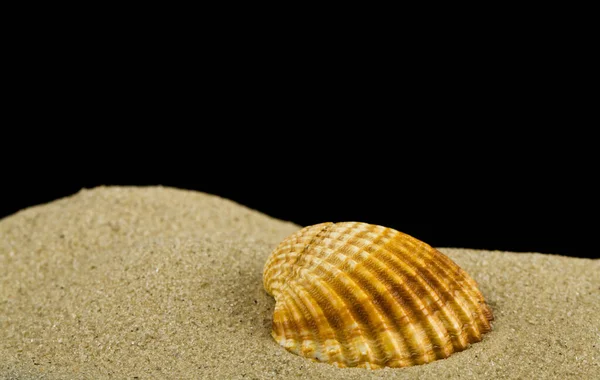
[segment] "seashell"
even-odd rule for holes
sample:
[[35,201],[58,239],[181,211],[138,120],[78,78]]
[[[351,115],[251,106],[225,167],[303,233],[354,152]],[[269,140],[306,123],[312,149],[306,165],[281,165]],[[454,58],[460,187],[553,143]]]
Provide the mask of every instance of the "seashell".
[[361,367],[366,368],[403,367],[427,363],[447,357],[481,340],[483,334],[490,331],[493,316],[474,280],[448,257],[420,240],[390,228],[358,222],[324,223],[306,227],[283,240],[266,261],[263,276],[265,290],[276,300],[271,334],[275,341],[294,354],[340,367]]

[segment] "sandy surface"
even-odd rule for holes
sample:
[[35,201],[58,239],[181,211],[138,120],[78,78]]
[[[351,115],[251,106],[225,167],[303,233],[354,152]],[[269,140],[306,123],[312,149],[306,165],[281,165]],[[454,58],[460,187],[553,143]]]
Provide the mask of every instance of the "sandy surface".
[[600,261],[549,255],[441,248],[476,280],[494,312],[493,331],[466,350],[430,364],[402,369],[340,369],[293,355],[275,343],[269,333],[274,300],[262,289],[262,269],[267,256],[280,240],[300,227],[269,217],[225,199],[196,192],[157,187],[147,188],[95,188],[48,204],[30,208],[0,221],[0,379],[133,379],[290,379],[566,379],[600,379]]

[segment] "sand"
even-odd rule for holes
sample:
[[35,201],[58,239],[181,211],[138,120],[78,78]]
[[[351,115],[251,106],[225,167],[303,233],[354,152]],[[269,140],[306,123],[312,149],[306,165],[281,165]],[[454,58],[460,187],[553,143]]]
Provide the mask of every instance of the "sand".
[[323,363],[315,363],[285,351],[269,335],[274,301],[262,288],[262,269],[269,252],[286,236],[301,227],[272,218],[228,200],[202,193],[161,187],[100,187],[43,205],[23,210],[0,221],[0,379],[338,379],[600,379],[600,261],[539,254],[439,248],[476,279],[495,314],[493,329],[483,341],[447,359],[420,366],[398,369],[339,369]]

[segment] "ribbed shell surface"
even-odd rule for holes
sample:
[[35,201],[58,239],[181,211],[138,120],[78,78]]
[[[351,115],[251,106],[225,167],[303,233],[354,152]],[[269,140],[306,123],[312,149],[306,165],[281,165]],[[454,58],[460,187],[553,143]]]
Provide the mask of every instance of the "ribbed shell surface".
[[272,336],[281,345],[295,354],[341,367],[362,367],[366,368],[401,367],[427,363],[465,349],[471,343],[480,341],[483,334],[491,330],[490,322],[493,317],[473,279],[445,255],[423,242],[408,235],[390,228],[358,222],[324,223],[304,228],[283,240],[267,259],[264,270],[264,287],[275,299],[276,303],[273,317]]

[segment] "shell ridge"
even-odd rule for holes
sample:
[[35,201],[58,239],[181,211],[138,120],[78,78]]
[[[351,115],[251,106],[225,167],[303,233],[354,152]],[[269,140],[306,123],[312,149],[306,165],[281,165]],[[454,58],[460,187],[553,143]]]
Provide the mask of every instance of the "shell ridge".
[[[474,294],[481,294],[477,289],[475,281],[463,270],[458,265],[448,258],[445,260],[437,260],[440,258],[446,258],[441,253],[425,243],[417,244],[424,265],[419,265],[417,262],[415,266],[423,268],[421,272],[422,277],[427,279],[443,289],[451,296],[446,298],[453,304],[452,307],[456,311],[460,310],[459,315],[464,315],[469,324],[474,326],[473,330],[478,342],[481,338],[481,330],[485,331],[489,331],[489,321],[486,317],[486,313],[482,311],[482,305],[480,297],[474,296]],[[462,305],[452,301],[456,299],[455,294],[458,290],[462,297],[466,301],[467,305]],[[473,319],[470,310],[478,310],[478,319]],[[413,258],[407,256],[406,260],[414,262]],[[454,279],[455,275],[459,275],[459,280]],[[442,276],[436,274],[435,272],[441,272]],[[441,279],[447,280],[443,283]],[[487,305],[483,304],[487,310]],[[439,262],[446,264],[445,266]],[[461,320],[464,324],[462,317]]]
[[[341,271],[338,267],[343,268],[348,262],[352,261],[357,268],[364,259],[362,253],[366,251],[368,256],[367,248],[371,247],[375,244],[371,242],[362,246],[357,245],[354,241],[359,240],[361,236],[371,231],[371,225],[359,222],[340,223],[339,227],[344,229],[340,231],[331,240],[328,246],[330,250],[336,253],[336,255],[330,254],[325,261],[329,265],[331,269],[337,272],[337,276],[342,275],[347,277],[347,281],[351,282],[346,286],[351,288],[358,285],[355,278],[345,271]],[[382,334],[388,335],[389,327],[394,325],[383,311],[379,305],[369,302],[377,318],[373,318],[362,324],[362,330],[369,334],[369,338],[367,343],[373,352],[374,358],[366,363],[377,366],[381,365],[388,361],[390,356],[394,357],[394,353],[388,351],[381,340]],[[393,338],[389,340],[394,347],[394,350],[399,350],[398,346],[399,342],[395,342]],[[377,330],[373,322],[380,323],[383,333]],[[381,241],[384,237],[380,232],[375,239]],[[357,248],[354,252],[346,252],[349,247]],[[366,295],[370,297],[365,288],[358,286]],[[352,306],[357,303],[352,302],[348,307],[352,310]],[[351,272],[355,273],[356,269]],[[398,334],[397,338],[401,336]]]
[[[317,281],[322,282],[323,289],[315,286],[312,290],[319,293],[323,296],[323,300],[328,300],[327,296],[336,297],[341,305],[341,307],[332,302],[329,305],[333,313],[324,313],[324,314],[332,328],[341,326],[340,330],[334,328],[335,338],[342,351],[342,356],[356,362],[360,361],[360,357],[357,350],[353,349],[353,345],[344,342],[351,342],[351,330],[347,328],[350,325],[357,323],[355,318],[352,314],[342,298],[340,296],[327,282],[313,274],[309,272],[304,274],[313,281]],[[347,320],[343,317],[350,318]],[[328,294],[324,294],[325,290]],[[321,307],[324,310],[325,312],[325,308]]]
[[[388,229],[381,232],[375,240],[371,242],[358,235],[346,240],[346,245],[352,245],[368,254],[366,257],[356,258],[357,254],[350,258],[356,260],[358,265],[363,264],[368,271],[369,280],[363,275],[359,279],[362,290],[368,290],[371,296],[376,302],[378,312],[382,315],[393,315],[397,313],[382,309],[387,301],[371,284],[373,279],[386,288],[397,308],[401,310],[402,314],[412,320],[418,319],[409,306],[412,305],[425,307],[408,284],[410,277],[404,273],[400,273],[386,262],[378,258],[378,254],[388,253],[394,257],[399,257],[394,252],[389,253],[387,247],[395,234],[393,230]],[[419,332],[413,331],[413,335],[425,337],[425,341],[421,341],[421,345],[434,347],[437,340],[438,346],[450,343],[439,340],[445,338],[449,340],[449,334],[443,321],[430,310],[433,321],[427,318],[427,325],[420,326]],[[385,283],[390,283],[402,289],[402,293],[409,295],[408,303],[400,297],[395,297],[393,290]],[[427,289],[423,284],[419,284],[426,291],[435,295],[438,299],[438,307],[443,310],[444,306],[440,301],[440,296],[431,288]],[[411,352],[434,352],[419,345],[412,347]],[[397,277],[396,281],[390,281],[389,275],[384,281],[386,269],[392,269],[390,272]],[[395,318],[389,318],[390,324],[402,330]],[[374,260],[378,263],[378,268],[369,264],[367,258]],[[356,244],[353,239],[368,242],[364,246]],[[436,331],[441,334],[428,334],[428,331]],[[397,334],[405,339],[402,334]],[[374,251],[371,247],[377,247]],[[449,354],[444,354],[445,358]],[[338,248],[341,252],[343,249]],[[418,310],[422,314],[422,310]]]
[[[387,316],[379,306],[369,302],[368,305],[376,313],[371,313],[367,312],[355,293],[352,288],[359,289],[365,296],[369,297],[363,286],[358,286],[356,279],[341,271],[332,263],[325,261],[320,266],[315,268],[315,275],[319,277],[326,276],[333,278],[332,285],[335,291],[347,306],[354,319],[368,336],[367,342],[371,342],[371,346],[375,345],[376,361],[371,364],[385,363],[387,355],[377,338],[380,333],[372,327],[377,324],[384,326],[395,325],[390,322]],[[330,246],[327,249],[341,251],[340,247]],[[371,316],[370,320],[363,317],[364,315]],[[343,241],[344,245],[342,247],[348,245],[348,241]],[[377,320],[372,320],[375,315]],[[358,266],[360,263],[357,258]],[[399,333],[398,335],[404,339]],[[320,271],[325,273],[318,273]]]
[[[472,322],[472,317],[470,313],[469,305],[462,304],[457,301],[456,292],[468,296],[468,290],[464,289],[463,284],[452,279],[447,275],[448,271],[443,267],[436,264],[434,259],[426,260],[422,260],[423,265],[408,255],[403,255],[398,259],[417,271],[418,276],[414,277],[420,282],[426,282],[428,286],[435,290],[443,304],[440,307],[440,311],[445,312],[446,320],[452,324],[445,327],[449,328],[450,335],[456,338],[453,340],[455,351],[460,351],[467,347],[472,340],[471,336],[465,332],[464,325]],[[411,247],[396,246],[391,249],[401,252],[405,249],[414,249]],[[475,330],[475,335],[478,336],[479,332]],[[450,315],[447,314],[451,311]]]
[[271,284],[275,276],[273,273],[277,270],[281,270],[282,263],[284,263],[289,251],[293,250],[294,242],[298,242],[298,238],[301,234],[302,230],[299,230],[282,240],[277,246],[268,258],[263,269],[263,286],[271,295]]
[[[406,328],[411,329],[409,336],[420,337],[419,341],[412,339],[408,339],[402,334],[397,334],[397,336],[402,338],[405,346],[412,355],[408,358],[419,361],[421,358],[428,362],[438,357],[434,350],[435,343],[428,331],[440,330],[444,330],[449,340],[449,335],[442,321],[436,316],[432,314],[432,318],[438,322],[436,326],[427,318],[429,329],[421,323],[417,324],[411,323],[406,323]],[[359,240],[362,238],[357,234],[344,240],[339,240],[345,243],[341,246],[330,246],[329,248],[340,252],[344,252],[344,248],[353,245],[359,252],[352,256],[346,256],[346,259],[350,258],[356,260],[357,266],[366,261],[368,257],[376,258],[375,252],[369,253],[367,248],[375,246],[378,247],[378,251],[385,252],[385,248],[394,234],[387,230],[382,230],[378,237],[378,243],[387,238],[383,245],[372,242],[364,246],[358,245],[352,240]],[[380,301],[374,304],[376,313],[383,318],[385,325],[400,327],[399,331],[405,330],[395,321],[395,318],[387,318],[388,315],[393,316],[395,313],[386,312],[383,308],[385,299],[380,297]],[[393,301],[402,311],[405,316],[411,320],[415,321],[419,320],[418,316],[413,313],[410,307],[406,307],[404,302],[401,298],[393,297]],[[376,298],[379,292],[369,285],[370,282],[361,278],[359,283],[354,279],[355,283],[361,285],[360,288],[364,291],[369,290],[368,294],[373,298]],[[414,305],[419,305],[418,297],[413,293],[410,287],[402,286],[407,283],[406,279],[398,282],[402,287],[405,293],[411,292],[410,299]],[[371,270],[370,276],[378,281],[384,287],[385,283],[380,277],[372,274],[377,272],[370,268],[366,268]],[[365,256],[360,255],[360,252],[368,252]],[[378,336],[379,332],[374,331],[373,335]],[[441,340],[439,346],[446,346]],[[381,266],[389,268],[384,262]],[[450,355],[444,353],[443,357]],[[348,233],[344,236],[351,236]],[[410,278],[404,275],[405,279]],[[407,347],[406,343],[410,343]]]
[[[387,327],[384,331],[377,332],[384,352],[389,352],[383,359],[381,365],[386,365],[393,361],[413,364],[414,358],[410,353],[415,351],[416,346],[412,345],[410,339],[402,333],[403,329],[400,319],[405,318],[410,320],[411,314],[402,300],[392,297],[391,302],[376,289],[375,282],[372,287],[364,275],[370,276],[378,282],[379,286],[385,288],[389,293],[389,288],[368,265],[368,259],[373,257],[378,252],[384,249],[390,238],[387,228],[381,228],[376,232],[372,231],[369,225],[365,225],[366,228],[348,239],[346,245],[352,245],[358,250],[351,258],[357,262],[355,270],[357,282],[370,297],[375,307],[375,312],[379,314],[380,319],[384,320]],[[412,334],[417,333],[411,326]],[[361,276],[361,268],[366,270]],[[388,337],[388,343],[382,340]],[[390,344],[394,349],[389,350]]]
[[[449,315],[447,319],[459,325],[453,329],[457,337],[461,341],[457,347],[451,342],[451,352],[442,354],[443,357],[446,357],[453,352],[463,350],[468,345],[469,339],[468,334],[464,334],[463,330],[464,320],[452,309],[448,310],[448,306],[442,302],[443,298],[435,291],[435,287],[423,284],[423,278],[419,276],[413,276],[420,284],[423,289],[435,294],[438,299],[439,312],[444,312],[453,311],[453,315]],[[414,336],[421,336],[426,338],[425,342],[420,342],[426,346],[418,346],[414,347],[410,350],[413,354],[421,352],[424,360],[429,361],[428,355],[433,354],[434,358],[438,356],[433,349],[435,345],[431,338],[430,334],[426,333],[429,330],[419,324],[419,331],[414,330],[414,324],[410,323]],[[405,261],[405,254],[400,255],[402,250],[391,250],[390,256],[396,259],[415,273],[420,274],[419,265]],[[425,318],[429,323],[430,327],[429,331],[433,331],[442,327],[446,332],[449,339],[451,335],[447,325],[434,314],[436,313],[431,313],[432,318],[438,319],[438,326],[432,325],[429,318]],[[346,243],[341,247],[329,247],[336,250],[342,251],[344,247],[352,244],[350,238],[342,242]],[[403,270],[403,277],[407,279],[410,277],[406,270]],[[410,299],[418,300],[418,296],[413,294]],[[418,320],[414,314],[411,320]],[[394,241],[392,237],[388,243]],[[364,249],[364,247],[356,246],[360,249]],[[446,345],[442,343],[442,350]],[[420,359],[419,355],[413,359]],[[431,349],[424,347],[430,345]],[[411,292],[410,288],[404,288]],[[395,231],[391,230],[393,236]],[[373,254],[369,256],[376,258]],[[367,258],[364,258],[359,264]],[[382,310],[378,308],[376,310]]]
[[[317,240],[322,241],[326,233],[326,229],[323,229],[311,239],[310,244],[307,244],[303,252],[303,257],[294,262],[294,267],[287,279],[287,287],[294,288],[301,288],[305,291],[309,292],[314,291],[314,286],[306,287],[299,282],[304,282],[306,276],[311,276],[314,281],[325,282],[322,278],[312,275],[313,269],[319,265],[312,265],[312,261],[316,260],[321,261],[320,256],[322,255],[317,246],[313,245]],[[336,334],[336,339],[340,345],[341,349],[347,355],[352,356],[352,351],[350,347],[345,346]],[[314,321],[308,322],[311,319],[303,312],[303,317],[307,322],[307,324],[313,331],[317,326]],[[295,302],[298,302],[304,298],[294,290],[290,289],[295,294],[294,298]],[[299,263],[309,265],[310,269],[306,269],[301,265],[296,265]],[[323,314],[327,320],[330,325],[327,313],[323,312]],[[313,336],[318,337],[318,332],[314,331]],[[316,298],[312,297],[311,301],[318,302]],[[303,306],[301,310],[307,310]],[[311,339],[314,341],[318,341],[318,339]]]
[[313,261],[315,256],[321,261],[318,250],[313,250],[312,248],[317,241],[321,242],[324,238],[323,234],[324,234],[334,225],[332,224],[326,226],[311,238],[304,248],[298,255],[295,260],[290,266],[290,271],[288,279],[294,279],[299,277],[300,269],[303,269],[297,264],[308,263]]
[[[421,310],[425,307],[417,295],[409,285],[408,277],[398,273],[386,262],[378,257],[378,254],[386,252],[385,245],[377,251],[372,253],[369,260],[362,263],[366,271],[358,276],[361,285],[368,290],[376,304],[381,306],[379,310],[390,317],[391,325],[395,327],[397,331],[405,331],[398,318],[407,318],[411,321],[420,321],[419,316],[425,315]],[[426,324],[418,323],[418,330],[413,330],[411,335],[422,338],[417,341],[413,339],[409,339],[402,334],[397,334],[409,343],[410,353],[421,352],[426,353],[424,360],[430,355],[437,356],[433,349],[426,348],[436,346],[445,347],[449,342],[449,334],[441,319],[433,313],[429,313]],[[377,290],[376,284],[385,289],[385,291]],[[415,308],[416,312],[412,310],[411,305],[418,306],[419,309]],[[385,298],[384,294],[390,294],[390,299]],[[408,322],[407,326],[415,324]]]
[[288,295],[287,299],[299,312],[302,319],[297,321],[297,323],[304,327],[298,330],[305,334],[300,334],[300,338],[298,341],[300,344],[299,350],[306,356],[314,358],[317,353],[316,351],[316,347],[311,346],[311,342],[314,343],[319,341],[319,332],[322,330],[317,322],[317,320],[301,295],[296,292],[293,286],[287,286],[286,291]]
[[[281,267],[284,262],[290,257],[290,254],[293,249],[293,245],[290,244],[289,247],[286,246],[282,248],[279,255],[275,256],[273,260],[269,263],[269,267],[265,266],[266,270],[264,272],[265,283],[264,285],[265,289],[272,292],[275,288],[279,288],[281,285],[274,286],[275,279],[278,273],[273,273],[279,270],[281,274]],[[283,251],[283,248],[289,248],[291,251]],[[265,284],[267,280],[271,280],[269,284]]]
[[[359,338],[364,341],[356,346],[359,351],[362,351],[362,357],[368,357],[367,362],[375,364],[385,355],[385,351],[378,345],[377,337],[370,328],[369,317],[373,317],[373,314],[366,311],[361,302],[353,301],[349,302],[348,295],[354,296],[353,290],[355,283],[352,277],[342,271],[335,265],[335,261],[339,259],[335,254],[344,256],[344,261],[348,257],[339,251],[348,243],[340,238],[344,236],[351,236],[358,230],[365,227],[366,224],[358,222],[337,223],[336,225],[339,229],[333,237],[333,230],[326,237],[330,239],[328,244],[324,246],[324,250],[328,251],[320,264],[311,268],[315,275],[321,277],[317,272],[322,271],[331,277],[332,287],[339,296],[361,332],[367,336],[363,338],[359,333],[355,339]],[[366,360],[359,359],[359,363],[363,363]],[[336,243],[341,244],[341,246],[336,246]],[[364,306],[373,306],[368,304]]]
[[[339,295],[328,286],[326,281],[321,277],[313,275],[314,269],[318,267],[322,261],[321,257],[323,254],[316,243],[323,240],[327,235],[327,230],[334,226],[332,224],[321,230],[311,241],[303,252],[303,257],[298,259],[295,264],[302,263],[308,265],[308,268],[304,268],[300,265],[296,265],[288,280],[290,285],[294,285],[307,292],[311,296],[311,300],[319,305],[322,315],[328,324],[336,341],[339,345],[344,355],[353,355],[351,347],[344,345],[343,339],[340,339],[340,334],[336,334],[336,330],[331,327],[331,320],[333,317],[326,312],[328,306],[333,307],[330,303],[320,301],[315,295],[315,293],[322,295],[322,290],[317,286],[311,286],[305,281],[307,277],[311,277],[314,284],[319,284],[327,286],[330,292],[341,299]],[[349,313],[354,324],[356,317]],[[325,347],[325,342],[321,342],[323,350]],[[313,261],[320,262],[313,265]]]
[[[304,259],[307,265],[309,265],[309,270],[312,270],[319,266],[321,262],[327,261],[331,257],[331,253],[324,253],[323,250],[319,250],[315,249],[315,252],[310,259],[308,257],[311,255],[304,255],[303,259]],[[320,238],[318,242],[323,243],[329,238],[330,238],[328,233],[331,228],[327,228],[326,230],[322,230],[318,237]],[[307,250],[310,246],[314,246],[316,242],[316,236],[310,243],[307,247]],[[333,227],[336,225],[332,225],[327,227]],[[314,259],[316,257],[318,261]],[[350,229],[345,230],[349,231]]]
[[[461,282],[465,282],[470,286],[456,286],[459,288],[469,289],[470,298],[479,301],[484,301],[483,295],[479,292],[472,292],[473,289],[478,289],[478,284],[471,276],[453,261],[438,250],[423,242],[419,241],[413,237],[406,235],[410,238],[411,246],[420,248],[416,251],[423,253],[428,262],[443,271],[446,276],[446,278],[454,280],[455,283],[460,284]],[[458,276],[458,281],[453,279]],[[438,264],[443,262],[445,265]],[[473,301],[474,306],[477,302]]]
[[[336,268],[330,265],[319,268],[330,273],[335,273],[332,283],[335,290],[339,295],[348,311],[357,325],[353,339],[350,343],[356,346],[359,351],[362,351],[362,357],[359,357],[359,362],[365,362],[364,358],[368,358],[367,362],[376,363],[380,357],[385,356],[380,346],[376,345],[374,347],[373,343],[377,343],[377,334],[371,325],[380,324],[385,324],[378,313],[373,313],[373,305],[363,305],[357,295],[353,294],[352,285],[344,284],[340,279],[344,274],[333,272]],[[342,281],[354,283],[352,279],[347,278]],[[362,289],[359,291],[366,296]],[[362,342],[355,342],[359,338]]]
[[289,327],[291,328],[285,330],[285,338],[288,340],[292,339],[292,342],[295,342],[295,345],[291,347],[289,346],[285,348],[291,349],[296,353],[300,352],[300,347],[298,347],[298,343],[300,340],[298,337],[298,331],[300,331],[297,323],[298,317],[302,318],[300,312],[296,309],[292,309],[292,307],[289,303],[285,302],[281,302],[283,307],[286,312],[285,316],[289,317]]
[[[298,342],[297,333],[300,330],[296,322],[297,318],[287,302],[277,302],[273,318],[273,323],[272,336],[278,343],[290,351],[298,353],[298,348],[296,343],[294,346],[288,345],[288,341],[294,342]],[[289,328],[285,328],[287,324]]]
[[[428,356],[433,355],[433,359],[439,355],[435,351],[436,346],[443,350],[442,356],[446,357],[450,354],[444,354],[447,349],[447,345],[451,343],[450,338],[450,334],[442,319],[432,309],[422,302],[416,292],[411,287],[409,279],[405,274],[396,272],[391,265],[374,254],[371,263],[367,264],[375,279],[385,286],[394,302],[410,312],[405,315],[413,321],[419,321],[416,324],[419,328],[418,334],[424,337],[418,344],[418,349],[411,351],[425,353],[423,360],[430,361]],[[444,306],[437,305],[441,310]],[[392,269],[386,273],[385,269]],[[411,305],[416,307],[412,310]]]
[[308,293],[308,294],[315,303],[315,306],[319,307],[322,316],[329,329],[327,334],[320,334],[319,336],[324,338],[319,340],[319,344],[321,344],[324,351],[329,354],[337,352],[333,349],[336,343],[341,351],[342,357],[354,355],[352,351],[351,347],[345,347],[343,343],[349,332],[343,327],[350,321],[345,321],[343,317],[349,317],[351,322],[355,322],[351,315],[338,307],[334,301],[334,297],[339,300],[339,295],[332,290],[324,279],[314,276],[310,271],[306,271],[302,276],[303,283],[296,282],[298,286]]
[[[382,250],[387,242],[388,235],[381,233],[371,242],[367,241],[369,243],[362,246],[358,245],[350,239],[346,240],[346,245],[354,245],[360,252],[349,257],[357,262],[356,267],[353,271],[355,274],[354,282],[374,300],[379,301],[373,303],[376,312],[386,325],[394,328],[396,341],[395,342],[395,352],[391,353],[383,359],[383,363],[387,363],[391,360],[413,360],[412,355],[405,355],[408,353],[417,351],[418,346],[413,345],[411,340],[401,333],[404,329],[398,318],[411,318],[411,312],[406,306],[402,300],[392,297],[392,301],[399,312],[391,312],[385,309],[388,302],[370,283],[360,271],[361,266],[366,269],[366,274],[376,279],[381,285],[386,287],[384,283],[380,281],[370,268],[365,265],[367,258],[372,256],[378,251]],[[354,235],[355,240],[362,240],[362,236]],[[406,328],[412,328],[410,323],[406,323]],[[360,251],[368,253],[365,255],[361,255]],[[413,328],[412,334],[417,335]],[[374,334],[381,334],[378,331]]]
[[271,336],[288,351],[315,361],[324,361],[339,367],[361,367],[365,368],[402,367],[431,362],[465,349],[472,343],[481,341],[483,334],[491,330],[492,312],[479,289],[476,281],[450,258],[429,245],[407,234],[390,228],[359,222],[325,223],[305,227],[284,239],[270,255],[263,270],[263,285],[276,300]]
[[[279,278],[284,273],[283,280],[291,274],[298,261],[307,248],[307,245],[303,245],[302,249],[293,257],[292,263],[285,263],[291,256],[290,254],[302,243],[302,237],[306,235],[307,229],[318,230],[311,239],[311,244],[321,232],[334,225],[330,221],[312,226],[306,227],[297,231],[282,241],[268,258],[263,270],[263,285],[269,294],[273,295],[274,283],[278,284],[277,288],[281,287],[282,280],[275,280],[274,272],[279,270]],[[278,264],[278,261],[284,262],[284,264]],[[278,260],[282,256],[284,260]]]
[[[423,270],[420,270],[421,265],[406,257],[408,255],[400,254],[403,250],[399,247],[393,246],[389,248],[392,253],[387,256],[377,258],[385,262],[402,278],[414,278],[413,282],[417,282],[424,291],[437,297],[432,299],[438,310],[429,310],[435,315],[437,311],[444,317],[437,316],[447,332],[449,337],[455,336],[461,342],[455,342],[459,345],[453,348],[459,350],[466,345],[466,341],[462,334],[461,328],[462,324],[460,316],[454,309],[447,304],[452,295],[440,281],[437,285],[443,285],[437,287],[433,285],[429,279],[423,275]],[[416,276],[411,276],[411,271],[417,274]],[[435,278],[435,274],[431,275]]]

